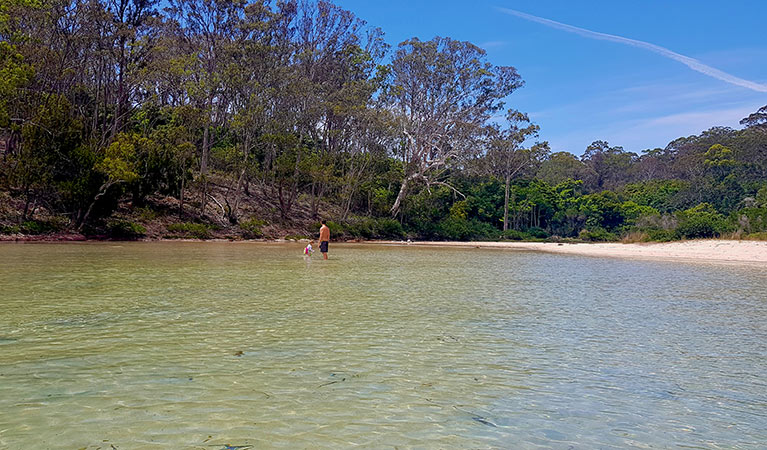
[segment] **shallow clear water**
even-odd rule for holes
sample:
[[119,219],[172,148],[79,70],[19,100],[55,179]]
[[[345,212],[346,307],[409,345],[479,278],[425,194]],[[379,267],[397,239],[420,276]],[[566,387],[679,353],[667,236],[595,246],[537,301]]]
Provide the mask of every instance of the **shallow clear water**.
[[299,244],[209,243],[108,243],[100,244],[0,244],[0,448],[221,448],[225,446],[282,447],[404,447],[622,448],[629,447],[758,448],[767,442],[767,272],[766,268],[604,259],[497,250],[331,245],[331,260],[304,261]]

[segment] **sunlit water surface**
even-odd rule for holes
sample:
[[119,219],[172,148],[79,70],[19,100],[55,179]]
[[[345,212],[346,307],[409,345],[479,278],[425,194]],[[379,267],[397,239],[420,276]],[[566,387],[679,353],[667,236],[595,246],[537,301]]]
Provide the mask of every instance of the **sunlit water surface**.
[[331,260],[303,260],[301,244],[181,243],[0,244],[0,448],[185,448],[218,449],[241,446],[303,448],[365,446],[373,447],[472,448],[763,448],[767,440],[767,272],[764,268],[592,258],[497,250],[331,245]]

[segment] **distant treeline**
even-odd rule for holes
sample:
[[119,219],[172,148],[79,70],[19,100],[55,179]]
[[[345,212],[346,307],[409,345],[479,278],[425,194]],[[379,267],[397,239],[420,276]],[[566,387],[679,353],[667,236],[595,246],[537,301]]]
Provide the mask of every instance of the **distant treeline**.
[[41,233],[66,230],[126,237],[139,236],[162,215],[167,231],[207,237],[211,229],[237,230],[242,237],[261,237],[265,228],[306,229],[319,218],[331,218],[334,236],[447,239],[537,239],[552,238],[661,240],[729,235],[763,237],[767,231],[767,105],[742,121],[744,129],[716,128],[636,154],[597,140],[579,157],[567,152],[552,153],[527,115],[505,105],[523,82],[513,67],[492,65],[480,47],[448,38],[410,39],[390,49],[382,32],[327,1],[149,0],[0,0],[0,233]]

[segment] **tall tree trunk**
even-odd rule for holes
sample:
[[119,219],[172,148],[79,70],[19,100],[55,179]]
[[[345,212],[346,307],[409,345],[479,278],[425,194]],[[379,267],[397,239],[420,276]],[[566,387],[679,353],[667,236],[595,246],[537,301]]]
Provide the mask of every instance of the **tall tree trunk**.
[[106,181],[101,187],[90,204],[88,208],[85,213],[79,221],[79,223],[76,229],[79,233],[86,223],[91,213],[93,208],[101,197],[103,197],[111,186],[120,183],[117,181]]
[[240,172],[237,182],[233,204],[233,206],[229,212],[229,219],[230,223],[234,224],[238,223],[238,211],[242,193],[245,182],[245,177],[247,170],[247,164],[249,156],[249,152],[250,144],[249,139],[246,139],[244,147],[244,151],[243,166]]
[[504,209],[503,230],[505,233],[508,229],[508,212],[509,208],[510,180],[510,176],[507,175],[505,179],[505,194]]
[[207,123],[204,129],[203,139],[201,160],[200,171],[202,175],[206,175],[208,171],[209,146],[210,136],[210,125],[211,124]]
[[184,195],[185,181],[185,169],[182,173],[180,190],[179,217],[179,218],[183,218]]
[[210,138],[210,122],[208,118],[208,122],[206,125],[204,130],[202,150],[201,163],[200,170],[203,181],[201,196],[200,217],[205,216],[205,209],[207,205],[207,193],[208,181],[207,177],[208,169],[208,162]]
[[390,211],[392,217],[396,217],[400,212],[401,204],[407,194],[407,190],[411,181],[420,176],[420,174],[412,174],[407,176],[403,181],[397,197]]

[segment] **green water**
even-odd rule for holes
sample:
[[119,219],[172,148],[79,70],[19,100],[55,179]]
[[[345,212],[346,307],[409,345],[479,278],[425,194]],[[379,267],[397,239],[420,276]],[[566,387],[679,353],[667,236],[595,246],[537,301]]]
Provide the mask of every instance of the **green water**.
[[306,448],[338,447],[503,448],[765,448],[767,428],[767,268],[619,260],[495,250],[332,245],[329,261],[303,259],[301,244],[209,243],[105,243],[101,244],[0,244],[0,448],[185,448],[218,449],[231,446]]

